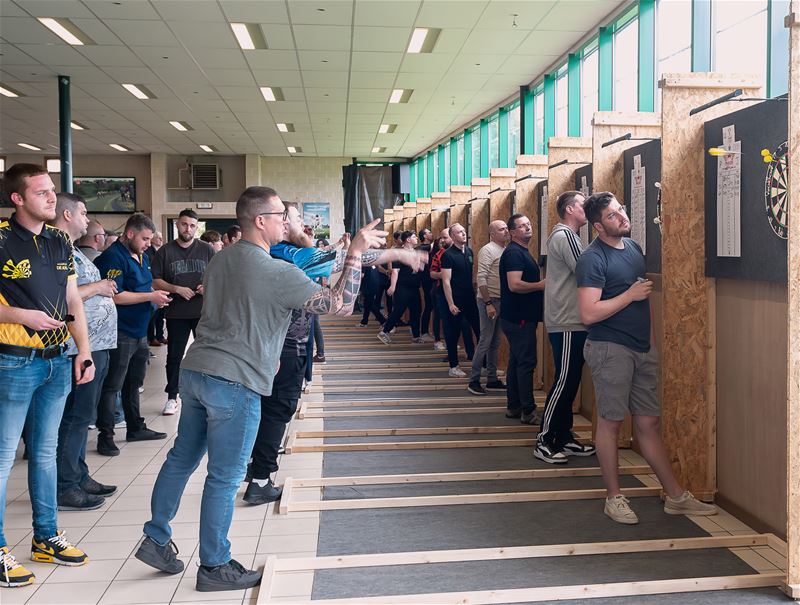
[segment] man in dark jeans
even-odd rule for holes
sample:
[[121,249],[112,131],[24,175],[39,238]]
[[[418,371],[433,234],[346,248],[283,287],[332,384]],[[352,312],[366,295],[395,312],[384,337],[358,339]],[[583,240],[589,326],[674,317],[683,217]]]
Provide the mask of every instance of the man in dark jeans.
[[529,218],[515,213],[507,221],[511,241],[501,256],[499,265],[501,294],[500,314],[501,326],[509,342],[510,355],[507,371],[507,418],[519,418],[523,424],[536,424],[533,388],[533,373],[537,363],[537,349],[536,328],[542,317],[545,280],[540,278],[540,269],[527,248],[533,234]]
[[171,302],[167,291],[153,290],[149,262],[144,252],[149,245],[155,229],[152,220],[143,214],[138,213],[131,216],[126,223],[123,236],[96,259],[95,264],[100,271],[101,276],[116,282],[117,293],[114,297],[118,318],[117,348],[110,352],[108,373],[102,387],[96,425],[99,432],[97,450],[101,455],[112,456],[119,455],[119,450],[114,442],[114,412],[117,393],[121,391],[122,402],[127,428],[126,441],[140,441],[166,438],[166,433],[154,431],[148,428],[140,414],[139,388],[144,382],[149,354],[147,330],[153,304],[161,308]]
[[179,234],[176,239],[161,247],[156,254],[152,268],[153,284],[155,288],[163,290],[172,294],[172,302],[165,308],[165,315],[169,337],[166,367],[167,384],[165,389],[167,400],[162,412],[163,415],[174,415],[178,409],[178,380],[180,364],[185,352],[190,333],[194,335],[200,317],[203,301],[203,274],[214,252],[210,244],[195,238],[199,216],[191,209],[185,209],[180,212],[176,225]]
[[[423,296],[424,306],[421,316],[420,325],[421,337],[424,342],[434,342],[434,337],[430,335],[431,325],[431,317],[434,311],[434,301],[432,292],[433,286],[433,282],[430,276],[430,267],[428,262],[422,272],[421,277],[421,285]],[[419,231],[418,237],[420,242],[416,249],[426,252],[430,257],[433,241],[433,235],[430,229],[425,228]]]
[[364,266],[362,269],[362,274],[361,290],[363,298],[363,315],[361,321],[355,325],[358,327],[367,327],[370,313],[373,315],[380,325],[385,324],[386,318],[381,312],[379,299],[380,285],[380,272],[378,268],[374,266]]

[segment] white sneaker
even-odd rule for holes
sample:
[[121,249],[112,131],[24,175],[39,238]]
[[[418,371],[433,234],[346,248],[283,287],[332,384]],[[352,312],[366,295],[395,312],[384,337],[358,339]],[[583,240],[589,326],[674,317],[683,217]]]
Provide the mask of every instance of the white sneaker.
[[449,373],[448,373],[450,377],[464,378],[468,375],[458,367],[452,367],[454,368],[450,368]]
[[666,496],[665,501],[664,512],[673,515],[686,515],[709,516],[718,514],[718,509],[715,505],[702,502],[696,499],[689,491],[685,491],[680,498],[674,498]]
[[355,324],[355,327],[360,328],[364,328],[368,327],[368,324],[358,322],[360,323]]
[[142,386],[140,387],[139,387],[138,391],[140,394],[144,392],[145,388]]
[[433,349],[436,351],[446,351],[446,346],[444,342],[440,341],[435,341]]
[[415,337],[417,338],[412,337],[411,342],[415,344],[424,344],[426,341],[421,337]]
[[632,510],[629,505],[629,500],[624,496],[619,494],[611,498],[607,498],[605,502],[604,513],[614,521],[621,524],[638,524],[638,517]]
[[162,415],[175,415],[179,408],[179,402],[175,399],[168,399],[162,411]]
[[392,343],[392,340],[390,336],[386,332],[382,331],[380,331],[377,335],[378,340],[387,345]]
[[424,333],[426,334],[421,335],[420,340],[421,338],[421,342],[428,343],[434,342],[434,338],[428,333]]

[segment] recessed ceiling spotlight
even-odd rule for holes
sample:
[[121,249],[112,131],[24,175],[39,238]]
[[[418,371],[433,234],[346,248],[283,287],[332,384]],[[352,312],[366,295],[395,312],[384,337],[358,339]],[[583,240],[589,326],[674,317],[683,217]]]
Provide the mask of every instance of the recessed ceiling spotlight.
[[110,144],[109,145],[109,146],[116,150],[123,152],[131,151],[130,150],[130,149],[122,145],[114,143]]
[[25,143],[18,143],[18,147],[19,146],[32,151],[42,151],[43,149],[37,146],[31,144]]
[[88,44],[95,44],[91,39],[68,19],[64,18],[39,17],[38,21],[63,40],[69,44],[78,46]]

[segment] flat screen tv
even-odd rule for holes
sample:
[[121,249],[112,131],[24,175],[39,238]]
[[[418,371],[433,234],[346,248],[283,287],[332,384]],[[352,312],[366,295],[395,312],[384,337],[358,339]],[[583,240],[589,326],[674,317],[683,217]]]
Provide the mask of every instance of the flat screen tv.
[[85,199],[88,213],[134,213],[136,209],[136,190],[134,177],[77,177],[73,178],[73,192]]

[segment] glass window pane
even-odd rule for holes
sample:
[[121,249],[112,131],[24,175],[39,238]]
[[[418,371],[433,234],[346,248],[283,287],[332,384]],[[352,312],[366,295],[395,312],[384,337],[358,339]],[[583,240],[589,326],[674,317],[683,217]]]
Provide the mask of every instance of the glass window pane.
[[454,184],[464,184],[464,138],[462,134],[457,140],[457,152],[458,156],[457,165],[457,179]]
[[[476,178],[480,176],[480,129],[477,127],[472,130],[471,142],[472,150],[472,179]],[[469,185],[472,183],[465,183],[465,185]]]
[[758,76],[765,87],[766,79],[767,53],[767,0],[740,0],[735,2],[715,0],[712,4],[713,36],[713,60],[712,67],[715,72],[754,74]]
[[568,81],[566,75],[556,79],[555,86],[556,108],[555,137],[566,137],[568,133]]
[[534,96],[534,112],[535,116],[534,121],[534,139],[535,153],[540,154],[544,153],[544,96],[542,92]]
[[613,106],[616,111],[626,111],[635,112],[638,108],[638,19],[636,19],[614,34],[613,62],[614,79],[613,96],[614,101]]
[[516,166],[516,159],[519,154],[521,154],[520,145],[520,106],[518,105],[509,111],[508,116],[509,131],[508,150],[509,166],[513,167]]
[[495,117],[489,121],[488,127],[489,129],[489,165],[490,169],[499,166],[499,120]]
[[440,167],[439,164],[439,158],[437,150],[433,150],[433,181],[430,187],[431,191],[438,191],[438,179]]
[[581,69],[581,135],[585,137],[591,136],[592,130],[591,122],[594,114],[598,108],[598,88],[599,80],[598,76],[599,62],[599,52],[595,50],[583,58]]
[[445,174],[445,191],[449,187],[451,183],[450,156],[450,146],[448,142],[444,147],[445,164],[444,168]]
[[688,0],[659,0],[657,4],[657,45],[658,79],[665,73],[685,73],[691,71],[691,40],[692,2]]

